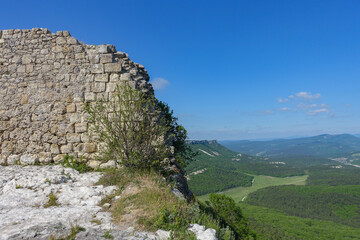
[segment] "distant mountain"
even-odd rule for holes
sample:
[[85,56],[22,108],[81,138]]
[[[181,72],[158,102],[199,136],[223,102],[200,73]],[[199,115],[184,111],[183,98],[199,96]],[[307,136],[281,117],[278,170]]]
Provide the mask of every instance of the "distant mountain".
[[348,134],[334,135],[324,134],[319,136],[290,139],[282,139],[266,141],[249,141],[245,140],[237,141],[223,141],[222,144],[226,147],[234,151],[256,156],[269,157],[276,157],[299,156],[305,155],[308,156],[314,156],[328,158],[334,158],[343,156],[345,154],[360,151],[360,138],[353,135]]

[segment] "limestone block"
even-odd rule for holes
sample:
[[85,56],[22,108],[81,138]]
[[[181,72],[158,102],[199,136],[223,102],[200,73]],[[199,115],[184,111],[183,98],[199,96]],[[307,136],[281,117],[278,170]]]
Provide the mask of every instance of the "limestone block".
[[116,89],[117,84],[115,83],[110,82],[106,84],[106,92],[114,92]]
[[39,162],[42,163],[47,163],[51,161],[52,160],[51,155],[51,153],[47,152],[40,152],[39,155]]
[[7,163],[10,165],[13,165],[20,161],[20,155],[18,155],[12,154],[14,155],[10,155],[7,159]]
[[64,154],[68,154],[72,152],[72,144],[68,144],[66,145],[62,145],[60,148],[61,153]]
[[97,144],[95,143],[84,143],[83,146],[83,152],[86,153],[93,153],[97,151]]
[[102,92],[104,92],[106,88],[106,84],[103,82],[94,82],[93,87],[93,92],[97,93]]
[[97,52],[100,53],[109,53],[110,51],[110,47],[109,49],[108,45],[104,45],[106,44],[97,46]]
[[67,43],[70,45],[74,45],[78,44],[78,40],[72,37],[68,37],[70,38],[67,38]]
[[107,74],[96,74],[94,78],[95,81],[100,82],[108,82],[109,80],[109,74],[105,73]]
[[50,148],[50,152],[53,154],[59,154],[60,152],[59,146],[56,144],[51,144]]
[[113,54],[111,53],[107,54],[101,54],[100,57],[100,63],[112,63],[113,61]]
[[72,113],[71,112],[70,117],[69,119],[71,124],[75,123],[79,123],[81,120],[81,114],[79,113]]
[[0,131],[4,131],[8,129],[10,125],[10,122],[8,121],[0,121]]
[[26,70],[25,65],[19,65],[17,68],[17,72],[20,73],[25,73]]
[[98,92],[96,96],[97,100],[108,100],[108,93],[107,93],[100,92],[99,94]]
[[66,39],[62,37],[57,37],[56,40],[56,44],[59,45],[63,45],[67,43]]
[[82,133],[87,131],[87,123],[76,123],[75,126],[75,133]]
[[82,133],[81,136],[81,142],[87,143],[85,142],[90,142],[90,138],[88,134],[89,133]]
[[123,81],[130,81],[131,80],[131,76],[130,73],[124,73],[120,75],[120,80]]
[[59,162],[63,161],[63,160],[66,155],[67,154],[58,154],[60,155],[55,155],[57,156],[53,157],[53,159],[55,163],[59,163]]
[[85,101],[88,102],[95,101],[96,99],[96,94],[92,92],[86,92],[85,95]]
[[88,166],[92,167],[90,168],[95,168],[100,167],[98,166],[102,163],[100,161],[92,160],[88,162]]
[[100,165],[101,170],[102,169],[116,167],[116,162],[113,160],[111,160],[107,162]]
[[104,65],[102,64],[93,64],[91,68],[91,73],[104,73]]
[[75,55],[75,59],[79,60],[80,59],[84,59],[85,57],[85,53],[81,52],[83,53],[76,53]]
[[25,66],[26,70],[25,68],[26,73],[30,73],[33,72],[34,66],[33,64],[29,64]]
[[76,112],[76,104],[72,103],[70,104],[66,107],[67,114],[68,113],[72,113]]
[[24,65],[32,63],[34,60],[34,59],[31,55],[27,54],[25,55],[23,55],[22,58],[22,62]]
[[80,138],[80,134],[76,133],[68,133],[66,138],[69,143],[77,143],[81,142]]
[[23,165],[31,165],[35,164],[36,160],[37,160],[37,156],[34,154],[24,154],[26,155],[22,155],[20,158],[20,163]]
[[99,64],[100,62],[100,56],[98,55],[93,55],[93,54],[89,56],[90,63],[93,64]]
[[108,63],[104,64],[105,68],[105,72],[121,72],[122,68],[121,62],[116,62],[118,63]]
[[7,161],[6,155],[0,154],[0,165],[5,165],[6,163],[6,159]]
[[118,82],[119,80],[120,79],[119,74],[115,73],[111,73],[110,76],[110,82]]

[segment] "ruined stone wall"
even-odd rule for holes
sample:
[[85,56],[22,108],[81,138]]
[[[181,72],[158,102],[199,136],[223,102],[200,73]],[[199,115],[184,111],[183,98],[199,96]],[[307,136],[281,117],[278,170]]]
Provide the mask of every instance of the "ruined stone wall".
[[88,135],[88,126],[85,115],[82,111],[83,102],[91,102],[101,98],[107,99],[118,83],[126,81],[132,86],[141,89],[146,92],[153,92],[147,72],[142,65],[132,62],[126,53],[116,51],[115,47],[111,45],[86,45],[74,38],[66,31],[52,33],[46,29],[35,28],[30,30],[0,30],[0,164],[33,164],[37,162],[60,162],[66,154],[91,159],[98,149],[97,143],[91,142]]

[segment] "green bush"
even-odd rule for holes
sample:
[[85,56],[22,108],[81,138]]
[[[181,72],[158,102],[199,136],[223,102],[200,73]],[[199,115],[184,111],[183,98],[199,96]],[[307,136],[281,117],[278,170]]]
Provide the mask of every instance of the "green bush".
[[97,138],[100,142],[104,143],[100,150],[102,161],[114,160],[118,163],[128,168],[160,168],[167,163],[163,160],[170,155],[170,149],[168,146],[168,134],[169,128],[166,124],[165,120],[161,113],[154,95],[146,94],[139,90],[130,87],[129,84],[117,85],[116,91],[109,97],[109,100],[99,100],[94,103],[87,103],[84,109],[87,114],[91,129],[95,134],[92,138]]

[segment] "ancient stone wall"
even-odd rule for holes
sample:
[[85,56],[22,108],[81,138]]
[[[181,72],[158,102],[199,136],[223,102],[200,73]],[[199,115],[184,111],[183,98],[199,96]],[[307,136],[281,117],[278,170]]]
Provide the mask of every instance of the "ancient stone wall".
[[101,98],[107,99],[115,89],[116,85],[126,81],[132,86],[141,89],[146,92],[153,92],[147,72],[142,65],[132,62],[126,53],[116,51],[115,47],[111,45],[87,45],[74,38],[66,31],[52,33],[46,29],[35,28],[30,30],[0,30],[0,164],[33,164],[37,162],[60,162],[66,154],[91,159],[98,149],[97,143],[91,142],[88,135],[88,126],[85,115],[82,111],[84,102],[91,102]]

